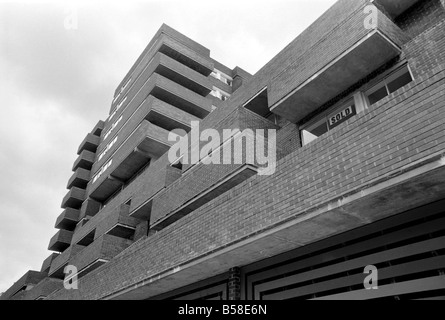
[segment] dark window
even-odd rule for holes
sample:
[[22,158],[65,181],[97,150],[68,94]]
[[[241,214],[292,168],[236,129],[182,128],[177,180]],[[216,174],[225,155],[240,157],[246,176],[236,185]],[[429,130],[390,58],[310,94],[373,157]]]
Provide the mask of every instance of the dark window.
[[381,100],[390,94],[396,91],[411,82],[413,79],[409,70],[408,65],[404,65],[404,66],[393,72],[385,78],[379,83],[369,90],[368,90],[367,94],[369,101],[371,105]]
[[303,145],[310,143],[330,130],[334,128],[350,118],[356,114],[355,104],[354,104],[353,100],[349,100],[341,105],[336,107],[325,111],[320,115],[315,118],[316,120],[309,121],[308,123],[302,126],[301,132]]

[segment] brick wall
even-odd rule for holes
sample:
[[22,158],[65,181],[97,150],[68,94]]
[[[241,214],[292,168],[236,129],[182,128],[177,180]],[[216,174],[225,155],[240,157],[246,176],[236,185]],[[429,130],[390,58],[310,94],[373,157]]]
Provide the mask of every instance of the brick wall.
[[133,242],[132,240],[124,239],[117,237],[109,235],[104,234],[98,238],[91,244],[80,251],[70,260],[69,264],[74,266],[80,271],[98,259],[103,259],[108,260],[112,258],[121,252]]
[[[325,203],[349,193],[358,191],[382,177],[399,174],[411,163],[439,154],[445,154],[445,70],[443,22],[436,21],[436,27],[429,28],[404,45],[403,50],[414,72],[415,81],[387,97],[305,147],[299,148],[296,141],[291,148],[292,153],[282,158],[279,162],[276,174],[271,176],[254,176],[159,232],[139,241],[124,251],[103,267],[85,276],[83,286],[75,292],[60,291],[52,298],[76,298],[95,299],[100,298],[143,280],[155,276],[245,238],[292,219]],[[243,102],[264,87],[272,77],[293,60],[292,56],[311,45],[329,29],[336,19],[344,18],[350,11],[344,9],[347,5],[352,11],[363,5],[363,1],[344,1],[339,2],[267,65],[246,85],[245,90],[239,90],[219,109],[212,113],[202,124],[202,129],[215,127]],[[155,172],[147,170],[113,204],[136,192],[141,199],[154,194],[162,188],[156,188],[147,183],[148,179]],[[283,139],[290,138],[295,126],[283,125]],[[165,155],[154,164],[160,169],[168,164]]]
[[[417,78],[414,82],[387,97],[360,114],[308,145],[283,158],[279,163],[277,174],[270,176],[255,176],[159,232],[135,244],[99,271],[91,274],[79,294],[83,298],[98,298],[144,279],[154,276],[214,250],[286,221],[353,190],[359,190],[379,177],[397,173],[408,164],[445,151],[445,115],[442,111],[445,106],[445,66],[441,65]],[[406,45],[407,54],[417,46],[413,41],[412,46]],[[63,293],[57,298],[69,298],[71,294]],[[442,32],[439,25],[435,32]]]

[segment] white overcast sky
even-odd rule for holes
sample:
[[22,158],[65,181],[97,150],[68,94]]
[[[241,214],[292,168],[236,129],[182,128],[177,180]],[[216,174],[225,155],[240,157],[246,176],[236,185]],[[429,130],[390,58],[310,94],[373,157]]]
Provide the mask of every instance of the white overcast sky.
[[[28,270],[39,270],[43,261],[50,253],[47,248],[50,239],[56,232],[54,222],[62,210],[60,206],[76,155],[79,144],[98,121],[107,117],[114,90],[161,25],[165,23],[210,49],[212,57],[231,68],[238,66],[254,74],[333,4],[336,0],[248,0],[94,1],[0,1],[0,181],[0,292],[5,291]],[[77,30],[66,30],[64,22],[73,9],[77,10],[78,26]]]

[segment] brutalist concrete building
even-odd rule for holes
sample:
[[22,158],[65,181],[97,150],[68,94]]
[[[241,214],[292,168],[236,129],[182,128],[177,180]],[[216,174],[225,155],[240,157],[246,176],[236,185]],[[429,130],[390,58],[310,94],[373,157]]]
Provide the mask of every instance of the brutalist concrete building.
[[[107,119],[96,124],[80,144],[62,205],[63,210],[56,220],[57,233],[50,240],[48,249],[54,252],[43,263],[40,271],[29,271],[2,295],[2,299],[188,299],[272,300],[277,299],[445,299],[445,0],[340,0],[253,76],[239,67],[231,69],[211,58],[208,49],[167,26],[163,25],[117,88]],[[273,174],[259,174],[260,164],[248,161],[226,164],[187,163],[180,155],[175,162],[168,158],[173,143],[169,137],[171,130],[180,129],[188,139],[199,120],[200,130],[248,129],[275,133],[276,161]],[[378,269],[378,289],[365,289],[366,266]],[[77,289],[65,289],[63,278],[67,284],[77,280]],[[67,274],[66,267],[74,267],[75,273]]]

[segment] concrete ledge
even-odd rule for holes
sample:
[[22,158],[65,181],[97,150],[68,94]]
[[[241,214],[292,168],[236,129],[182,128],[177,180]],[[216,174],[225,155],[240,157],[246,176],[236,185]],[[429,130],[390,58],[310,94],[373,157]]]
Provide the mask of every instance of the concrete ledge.
[[92,134],[93,133],[88,133],[87,135],[80,145],[78,149],[77,153],[79,156],[81,152],[85,150],[95,153],[98,146],[100,142],[100,137]]
[[61,252],[65,251],[70,245],[73,233],[74,232],[62,229],[61,229],[52,237],[50,241],[48,246],[48,250],[54,251]]
[[[209,253],[197,259],[150,277],[114,294],[102,297],[108,299],[143,299],[162,294],[166,285],[171,290],[217,275],[225,271],[234,265],[246,265],[308,244],[414,208],[424,204],[442,199],[445,192],[445,157],[437,156],[411,170],[407,168],[390,178],[378,180],[363,189],[359,188],[347,196],[331,200],[323,205],[310,209],[296,217],[241,240]],[[421,187],[426,184],[430,186],[426,189]]]

